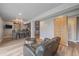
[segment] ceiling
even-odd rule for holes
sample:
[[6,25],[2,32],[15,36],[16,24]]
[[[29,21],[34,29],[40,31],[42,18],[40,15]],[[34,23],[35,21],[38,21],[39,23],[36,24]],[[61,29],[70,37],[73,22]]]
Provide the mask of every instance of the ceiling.
[[62,4],[58,3],[3,3],[1,4],[0,2],[0,16],[5,20],[11,20],[17,17],[21,17],[25,20],[29,20],[35,18],[37,16],[38,16],[43,13],[58,6]]

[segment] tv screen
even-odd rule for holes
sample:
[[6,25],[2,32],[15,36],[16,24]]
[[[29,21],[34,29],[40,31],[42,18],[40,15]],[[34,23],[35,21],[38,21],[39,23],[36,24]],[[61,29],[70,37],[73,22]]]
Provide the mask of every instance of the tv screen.
[[12,25],[7,25],[6,23],[5,28],[7,29],[11,29],[12,27]]

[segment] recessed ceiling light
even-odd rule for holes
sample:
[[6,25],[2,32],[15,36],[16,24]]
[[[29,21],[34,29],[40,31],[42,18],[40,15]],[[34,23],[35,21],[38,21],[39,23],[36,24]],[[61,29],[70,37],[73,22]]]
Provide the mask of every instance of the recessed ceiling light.
[[22,14],[23,13],[19,13],[17,14],[21,16]]

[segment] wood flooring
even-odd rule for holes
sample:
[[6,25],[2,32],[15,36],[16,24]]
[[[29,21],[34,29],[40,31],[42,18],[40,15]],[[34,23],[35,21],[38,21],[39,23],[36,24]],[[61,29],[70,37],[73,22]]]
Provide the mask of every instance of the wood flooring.
[[[4,43],[3,42],[0,46],[0,56],[23,56],[23,49],[24,39],[18,39],[20,40],[15,40]],[[68,46],[60,45],[57,51],[56,57],[57,56],[79,56],[79,43],[69,42]]]
[[24,39],[20,39],[18,40],[7,41],[7,42],[1,44],[0,47],[0,56],[23,56],[23,51]]

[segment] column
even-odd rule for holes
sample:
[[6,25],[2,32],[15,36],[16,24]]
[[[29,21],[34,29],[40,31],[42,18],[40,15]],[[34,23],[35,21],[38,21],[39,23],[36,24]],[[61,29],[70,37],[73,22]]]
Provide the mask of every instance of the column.
[[0,42],[1,42],[3,38],[2,39],[3,35],[3,21],[0,17]]
[[31,38],[35,38],[35,21],[31,21]]

